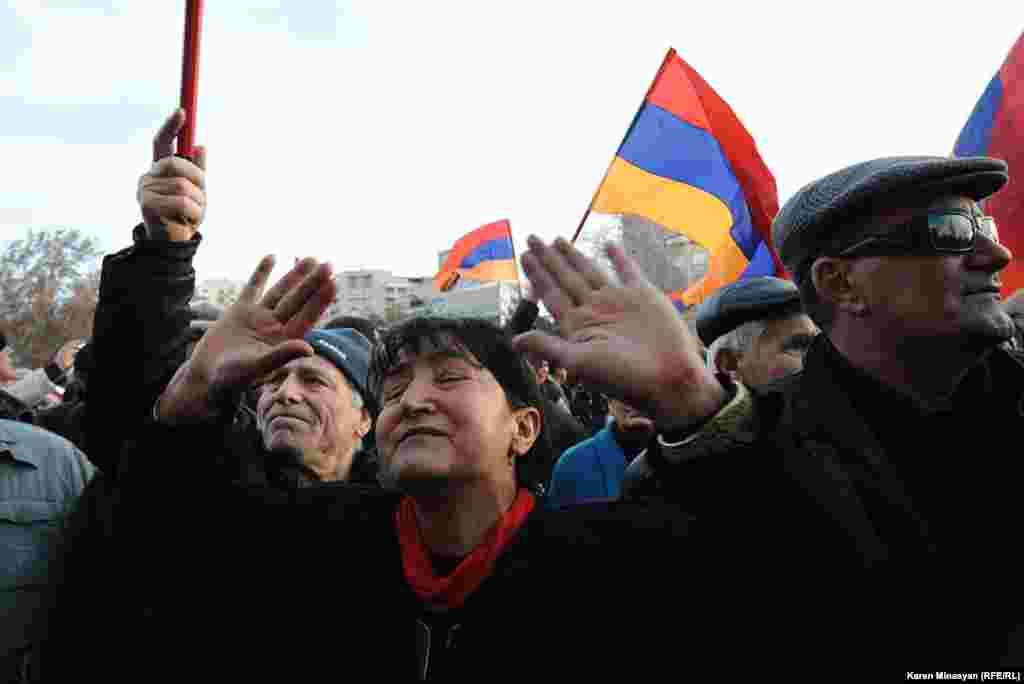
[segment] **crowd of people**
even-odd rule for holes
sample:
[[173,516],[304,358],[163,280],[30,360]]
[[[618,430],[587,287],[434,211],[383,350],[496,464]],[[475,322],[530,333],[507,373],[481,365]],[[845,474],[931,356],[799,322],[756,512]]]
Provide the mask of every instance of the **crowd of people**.
[[[1012,258],[980,203],[1008,183],[1007,165],[992,158],[892,157],[862,162],[807,184],[786,203],[773,223],[773,242],[792,279],[749,278],[718,290],[696,310],[696,334],[621,247],[606,248],[618,281],[561,237],[549,245],[532,236],[521,260],[530,290],[504,328],[477,319],[418,317],[382,329],[353,316],[320,323],[337,293],[330,264],[307,257],[273,281],[274,257],[261,259],[235,303],[222,310],[195,307],[193,257],[218,229],[201,233],[207,202],[204,148],[192,160],[171,154],[185,114],[178,110],[156,133],[152,166],[136,188],[143,221],[131,231],[129,247],[105,256],[92,338],[72,358],[26,374],[15,373],[0,338],[0,530],[4,537],[0,682],[116,680],[371,676],[383,681],[632,676],[775,677],[803,682],[859,673],[880,682],[914,671],[1024,670],[1024,613],[1009,539],[1017,524],[1020,465],[996,435],[1024,419],[1024,367],[1019,296],[1001,301],[999,273]],[[533,328],[542,303],[558,322],[558,336]],[[56,386],[63,400],[47,405]]]

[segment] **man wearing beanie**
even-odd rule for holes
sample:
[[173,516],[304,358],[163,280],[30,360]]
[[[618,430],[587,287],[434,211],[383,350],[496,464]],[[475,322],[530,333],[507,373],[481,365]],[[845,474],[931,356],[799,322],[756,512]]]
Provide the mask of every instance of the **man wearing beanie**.
[[[104,476],[74,516],[72,539],[56,589],[55,614],[41,661],[46,682],[88,676],[92,667],[104,681],[133,681],[139,677],[221,679],[256,676],[277,680],[335,664],[321,655],[352,646],[348,634],[374,638],[364,619],[349,627],[347,608],[364,583],[359,525],[340,536],[330,527],[325,509],[356,499],[355,515],[378,500],[395,503],[376,483],[352,483],[353,459],[378,409],[366,389],[371,342],[353,329],[320,330],[313,327],[334,296],[329,267],[308,259],[297,262],[273,288],[264,287],[274,259],[265,258],[236,301],[212,322],[198,341],[189,332],[196,281],[192,260],[203,239],[198,231],[205,209],[203,151],[193,161],[171,155],[172,140],[184,121],[180,112],[170,117],[154,143],[154,166],[140,179],[138,195],[144,221],[134,229],[132,246],[104,258],[92,340],[92,377],[87,389],[86,453],[93,454]],[[245,396],[255,398],[252,417]]]
[[370,342],[355,330],[344,328],[332,330],[312,330],[305,338],[316,354],[296,359],[269,373],[260,383],[257,410],[257,425],[267,451],[301,464],[309,479],[325,482],[347,480],[355,454],[371,425],[371,418],[367,406],[366,381],[369,364]]
[[810,183],[787,202],[774,221],[772,239],[798,286],[805,311],[822,331],[807,351],[803,371],[762,390],[751,391],[741,383],[699,376],[713,410],[684,422],[653,440],[647,453],[632,464],[625,486],[629,496],[654,491],[670,496],[707,524],[716,520],[718,539],[729,539],[739,568],[755,557],[763,584],[751,583],[749,572],[737,580],[763,597],[777,596],[790,619],[814,627],[793,637],[810,656],[858,664],[875,673],[1019,667],[1024,661],[1024,603],[1019,600],[1019,579],[1010,565],[992,557],[992,551],[1013,543],[1022,522],[1018,499],[1024,465],[1016,455],[997,447],[997,432],[1018,433],[1024,414],[1024,360],[1004,344],[1015,330],[999,299],[999,273],[1012,258],[980,203],[1008,183],[1006,163],[990,158],[892,157],[857,164]]

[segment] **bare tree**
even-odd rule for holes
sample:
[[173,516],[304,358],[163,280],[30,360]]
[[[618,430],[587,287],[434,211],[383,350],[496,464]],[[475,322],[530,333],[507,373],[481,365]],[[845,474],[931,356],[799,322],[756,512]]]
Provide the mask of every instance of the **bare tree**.
[[98,297],[99,274],[95,260],[100,254],[95,240],[74,229],[61,228],[31,232],[24,238],[8,243],[0,256],[0,323],[4,328],[15,354],[15,364],[42,367],[66,341],[91,335],[92,319]]
[[686,289],[703,277],[707,262],[706,251],[698,244],[643,217],[633,215],[613,216],[598,215],[593,222],[589,220],[577,242],[584,252],[597,259],[606,270],[611,271],[611,267],[604,255],[604,245],[609,241],[617,243],[635,260],[654,285],[667,292],[673,292]]
[[69,299],[63,309],[63,322],[66,334],[72,339],[82,339],[91,337],[95,312],[98,303],[100,276],[100,270],[93,270],[84,277],[75,287]]

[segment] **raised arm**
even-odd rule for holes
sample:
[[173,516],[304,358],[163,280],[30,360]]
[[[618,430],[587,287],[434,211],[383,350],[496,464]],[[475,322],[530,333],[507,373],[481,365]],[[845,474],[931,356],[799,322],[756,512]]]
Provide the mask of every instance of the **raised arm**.
[[299,262],[271,288],[263,294],[275,262],[272,255],[262,259],[238,298],[209,329],[197,345],[191,357],[179,369],[158,402],[156,412],[158,421],[168,424],[204,422],[218,418],[224,410],[235,405],[237,396],[265,376],[296,358],[313,355],[313,348],[303,339],[337,295],[331,267],[310,258]]
[[157,397],[185,358],[189,317],[188,305],[195,288],[195,276],[191,261],[201,240],[198,230],[205,213],[205,148],[196,148],[195,162],[172,155],[173,142],[184,124],[184,111],[178,110],[166,120],[154,138],[152,167],[139,179],[137,195],[143,222],[134,229],[132,246],[104,258],[92,342],[95,366],[86,396],[85,449],[91,459],[105,472],[114,473],[121,445],[144,424]]

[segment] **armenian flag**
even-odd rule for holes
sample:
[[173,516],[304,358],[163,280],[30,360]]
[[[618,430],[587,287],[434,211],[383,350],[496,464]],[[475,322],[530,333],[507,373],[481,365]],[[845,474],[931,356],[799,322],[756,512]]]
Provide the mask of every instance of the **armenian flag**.
[[709,267],[702,279],[684,291],[670,293],[677,305],[698,303],[717,288],[742,278],[770,275],[784,275],[784,269],[771,244],[771,222],[779,210],[775,179],[759,155],[753,139],[730,107],[691,66],[670,49],[592,201],[588,212],[641,216],[672,233],[685,236],[708,251]]
[[460,277],[481,282],[508,281],[517,282],[518,278],[511,232],[510,223],[507,218],[476,229],[457,240],[435,278],[435,285],[442,291],[448,291]]
[[[984,201],[985,212],[996,219],[1001,241],[1018,257],[1024,254],[1024,157],[1024,33],[1021,34],[1002,66],[989,83],[957,139],[953,153],[956,157],[981,155],[1003,159],[1008,163],[1011,175],[1009,183],[1000,191]],[[1002,293],[1004,298],[1024,286],[1024,263],[1016,257],[1001,273]]]

